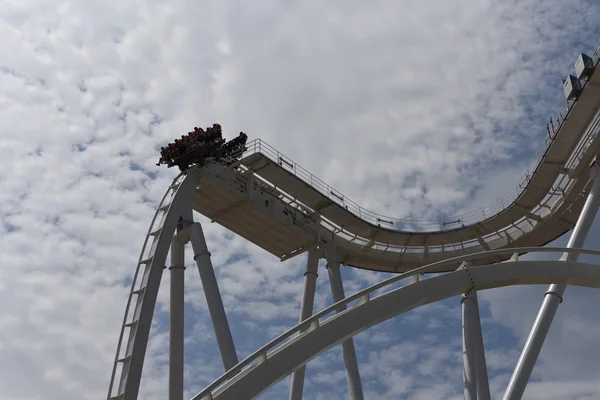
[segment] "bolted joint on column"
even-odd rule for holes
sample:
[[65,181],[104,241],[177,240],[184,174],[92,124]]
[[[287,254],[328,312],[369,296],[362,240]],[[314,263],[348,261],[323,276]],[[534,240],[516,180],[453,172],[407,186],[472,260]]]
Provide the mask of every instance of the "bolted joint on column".
[[211,252],[207,251],[203,252],[200,252],[194,255],[193,259],[196,261],[198,257],[206,255],[206,256],[211,257]]
[[464,295],[469,296],[469,298],[472,293],[477,291],[477,285],[473,277],[470,269],[472,266],[472,262],[468,260],[467,261],[463,261],[457,270],[457,271],[461,270],[465,271],[471,283],[471,286],[465,291]]
[[563,302],[563,298],[561,294],[553,290],[547,290],[549,291],[545,292],[545,295],[552,295],[556,296],[559,300],[559,304]]
[[181,220],[180,222],[180,226],[178,226],[178,229],[174,236],[174,239],[178,241],[179,243],[184,245],[188,243],[190,241],[191,235],[191,228],[192,224],[185,224],[181,225]]
[[476,306],[477,304],[475,300],[472,296],[472,295],[475,291],[472,287],[471,289],[463,294],[461,298],[461,303],[462,305],[465,300],[469,300],[472,301]]
[[474,281],[473,281],[471,276],[469,275],[470,279],[471,278],[473,285],[468,288],[465,292],[465,296],[466,295],[469,297],[467,298],[472,298],[471,295],[475,292],[477,291],[477,287]]
[[185,265],[173,265],[167,268],[170,270],[175,269],[180,269],[184,270],[186,269]]

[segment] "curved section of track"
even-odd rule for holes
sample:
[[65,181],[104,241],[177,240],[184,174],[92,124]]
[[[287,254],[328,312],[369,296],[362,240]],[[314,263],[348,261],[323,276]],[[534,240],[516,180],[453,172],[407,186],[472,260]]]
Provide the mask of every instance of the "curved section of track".
[[[561,261],[514,261],[506,263],[472,267],[463,264],[455,271],[397,288],[373,298],[369,296],[375,291],[388,287],[397,281],[428,270],[431,266],[424,267],[396,277],[364,290],[345,300],[331,306],[285,333],[250,356],[194,397],[193,400],[254,398],[301,366],[332,347],[370,327],[420,306],[461,294],[472,289],[480,290],[512,285],[561,283],[577,286],[600,288],[600,265]],[[321,322],[324,316],[333,313],[340,304],[358,300],[360,301],[348,309]],[[576,249],[559,249],[553,248],[542,251],[563,251],[600,256],[600,251],[584,251]],[[535,249],[519,249],[519,251],[535,251]]]
[[[224,201],[228,194],[217,185],[198,193],[194,202],[194,209],[284,260],[305,251],[309,245],[304,241],[289,241],[288,248],[282,248],[282,238],[289,238],[290,234],[273,226],[266,232],[262,228],[272,223],[274,214],[294,208],[304,217],[320,225],[319,230],[313,234],[324,241],[335,240],[343,264],[356,267],[389,272],[402,272],[446,258],[502,248],[543,246],[559,237],[573,228],[589,188],[590,166],[600,147],[600,73],[596,72],[587,83],[576,101],[569,102],[557,122],[550,127],[545,147],[536,164],[501,207],[481,210],[480,217],[457,216],[460,226],[450,229],[444,228],[450,221],[432,221],[419,225],[424,221],[408,221],[382,216],[362,208],[259,139],[249,142],[242,159],[228,170],[236,174],[235,179],[219,184],[223,188],[231,188],[235,183],[240,191],[252,192],[248,176],[253,175],[262,185],[260,190],[269,190],[282,204],[281,210],[245,207],[243,199]],[[209,173],[218,181],[226,174],[213,171]],[[504,260],[496,258],[480,261],[486,263]]]
[[[181,174],[176,177],[165,193],[152,220],[144,242],[133,278],[118,342],[117,349],[109,386],[108,400],[133,400],[137,399],[148,339],[159,287],[169,247],[181,216],[187,214],[190,207],[190,200],[197,186],[197,168],[188,170],[187,175]],[[125,347],[121,346],[126,335],[128,338]],[[118,381],[117,393],[113,393],[113,388]],[[116,377],[121,364],[120,377]],[[130,305],[135,302],[135,306],[131,310]],[[150,247],[146,246],[151,242]]]

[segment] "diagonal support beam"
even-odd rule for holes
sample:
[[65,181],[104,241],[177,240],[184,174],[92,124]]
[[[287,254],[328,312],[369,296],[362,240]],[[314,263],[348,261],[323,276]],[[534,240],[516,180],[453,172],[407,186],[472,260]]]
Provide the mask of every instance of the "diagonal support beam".
[[366,251],[371,248],[372,248],[375,243],[375,242],[374,238],[371,238],[368,243],[361,247],[361,251]]
[[[300,314],[299,323],[307,319],[312,315],[313,311],[316,283],[319,258],[316,247],[308,251],[308,253],[305,277],[305,282]],[[290,388],[290,400],[302,400],[303,396],[303,388],[306,370],[306,366],[303,366],[295,371],[292,376]]]
[[[549,288],[544,297],[543,303],[540,309],[516,366],[504,396],[502,400],[518,400],[522,398],[524,392],[550,327],[559,305],[562,301],[566,288],[565,284],[553,284]],[[600,204],[600,184],[598,164],[594,163],[591,170],[590,179],[593,183],[590,191],[568,243],[567,248],[582,248]],[[568,261],[575,261],[579,258],[577,253],[563,254],[561,260]]]
[[544,219],[540,216],[536,214],[531,213],[527,213],[526,216],[528,218],[533,220],[537,222],[542,222],[543,220]]
[[477,236],[477,240],[484,250],[490,250],[490,248],[489,246],[482,237],[483,232],[482,231],[479,226],[474,226],[472,230],[476,235]]
[[490,249],[489,245],[484,241],[482,237],[478,235],[477,238],[477,239],[479,243],[482,247],[484,250],[489,251]]
[[[342,349],[343,357],[346,373],[349,392],[349,398],[352,400],[362,400],[364,399],[358,366],[353,339],[350,338],[342,342]],[[340,261],[333,240],[328,243],[327,254],[327,267],[332,295],[334,304],[345,298],[342,279],[340,269]],[[344,304],[336,310],[337,314],[347,309]]]
[[226,371],[232,368],[238,363],[238,359],[229,325],[220,294],[210,256],[203,231],[200,223],[196,222],[191,227],[191,242],[194,253],[194,259],[197,265],[205,294],[209,311],[215,332],[223,363]]

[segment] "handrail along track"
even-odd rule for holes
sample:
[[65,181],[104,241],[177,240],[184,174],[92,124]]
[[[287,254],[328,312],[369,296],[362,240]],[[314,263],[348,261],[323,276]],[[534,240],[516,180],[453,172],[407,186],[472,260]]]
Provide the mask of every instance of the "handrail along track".
[[337,315],[336,310],[342,306],[346,306],[355,301],[359,300],[359,305],[370,300],[370,294],[398,282],[419,274],[424,274],[437,269],[443,265],[459,265],[464,261],[470,261],[480,258],[488,257],[492,253],[497,255],[508,254],[539,253],[574,253],[586,255],[600,256],[600,251],[596,250],[576,249],[557,247],[531,248],[519,248],[495,250],[457,257],[427,265],[398,275],[364,289],[332,305],[313,315],[272,340],[257,350],[213,382],[192,398],[196,400],[207,400],[212,399],[212,394],[231,379],[242,373],[246,367],[250,367],[255,363],[259,364],[269,359],[269,354],[281,347],[286,340],[297,338],[296,334],[300,335],[318,327],[323,317],[332,314],[331,319]]
[[[547,125],[548,134],[542,146],[536,153],[525,173],[515,186],[494,201],[476,209],[465,213],[449,216],[443,220],[400,218],[396,218],[376,213],[362,207],[305,169],[261,139],[254,139],[246,144],[247,150],[240,155],[246,157],[256,153],[261,153],[282,167],[286,167],[295,175],[310,185],[333,202],[346,209],[365,221],[377,225],[383,225],[391,229],[416,231],[440,231],[451,230],[454,223],[459,223],[463,225],[472,225],[482,221],[489,217],[500,213],[518,201],[520,197],[527,189],[531,181],[538,170],[550,147],[554,142],[560,130],[568,118],[578,100],[568,100],[556,119],[552,119]],[[600,45],[594,53],[596,68],[600,63]],[[587,86],[589,81],[583,81],[582,92]]]

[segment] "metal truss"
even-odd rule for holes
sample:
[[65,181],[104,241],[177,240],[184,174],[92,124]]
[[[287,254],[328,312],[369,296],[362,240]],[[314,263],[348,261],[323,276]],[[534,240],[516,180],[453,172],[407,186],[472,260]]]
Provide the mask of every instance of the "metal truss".
[[[185,245],[191,244],[225,371],[223,375],[195,396],[193,400],[235,400],[255,398],[291,373],[290,400],[302,399],[306,363],[331,348],[341,344],[349,398],[359,400],[364,398],[353,336],[377,324],[420,306],[461,295],[464,398],[470,400],[490,400],[490,394],[477,295],[477,291],[513,285],[551,284],[506,391],[504,400],[520,400],[567,285],[600,288],[600,265],[577,262],[579,254],[600,256],[600,252],[581,249],[600,205],[600,180],[596,154],[600,146],[599,75],[595,75],[562,119],[539,163],[510,204],[493,211],[483,209],[475,224],[437,231],[411,232],[406,222],[389,220],[361,208],[277,152],[268,156],[271,149],[255,140],[255,151],[229,167],[209,161],[205,167],[194,167],[176,177],[161,200],[147,232],[133,277],[120,333],[108,391],[107,400],[137,400],[141,377],[159,287],[170,249],[170,305],[169,400],[183,400]],[[239,362],[202,227],[192,219],[194,209],[284,260],[308,252],[304,290],[298,324]],[[340,269],[341,264],[398,273],[393,277],[350,296],[345,295]],[[325,258],[333,305],[312,315],[319,258]],[[521,261],[520,253],[564,253],[557,261]],[[566,248],[535,247],[559,236],[570,229],[574,229]]]
[[[600,265],[565,261],[516,261],[461,269],[435,277],[421,280],[372,298],[370,294],[377,290],[383,289],[402,279],[408,278],[418,273],[426,272],[426,267],[418,271],[410,272],[373,286],[327,308],[272,341],[251,355],[195,396],[193,400],[251,399],[327,350],[370,327],[418,307],[465,293],[473,289],[473,282],[476,282],[476,289],[481,290],[520,284],[535,284],[568,283],[573,285],[600,288]],[[464,386],[471,396],[466,398],[475,399],[478,378]],[[341,313],[333,315],[338,308],[356,300],[360,302]],[[552,248],[553,251],[570,251],[577,252],[581,250]],[[478,363],[475,355],[468,365],[474,366]],[[585,251],[585,253],[600,256],[600,251]],[[468,372],[468,376],[479,375]],[[488,383],[483,381],[482,389]]]
[[[566,284],[600,288],[600,266],[576,262],[578,254],[600,256],[600,252],[575,248],[582,245],[600,202],[600,183],[593,168],[592,186],[577,225],[567,248],[526,247],[485,251],[436,262],[396,276],[348,297],[344,294],[335,242],[324,238],[309,250],[304,293],[299,324],[239,363],[201,225],[192,219],[191,198],[199,183],[200,170],[193,170],[176,178],[159,204],[144,243],[129,295],[107,398],[115,400],[130,400],[137,399],[148,338],[162,272],[165,268],[167,254],[171,249],[171,278],[169,400],[183,400],[183,321],[184,245],[191,242],[226,373],[195,396],[193,400],[254,398],[280,380],[293,373],[290,399],[302,399],[306,363],[337,344],[342,345],[350,398],[363,399],[359,372],[352,337],[367,328],[423,305],[462,294],[463,330],[464,387],[465,399],[490,399],[476,292],[480,290],[511,285],[548,283],[553,285],[548,294],[553,295]],[[318,260],[324,253],[326,261],[334,305],[312,316]],[[512,381],[527,383],[531,371],[519,366],[525,363],[522,356],[505,397],[509,399],[519,399],[526,385],[518,386]],[[519,261],[519,253],[563,252],[563,257],[557,261]],[[474,266],[479,260],[492,257],[511,258],[508,262]],[[536,339],[538,353],[550,323],[546,323]],[[431,278],[421,279],[427,272],[454,270]],[[538,354],[531,352],[529,364],[532,369]],[[393,284],[405,280],[406,285],[393,290]],[[373,297],[375,291],[385,292]]]

